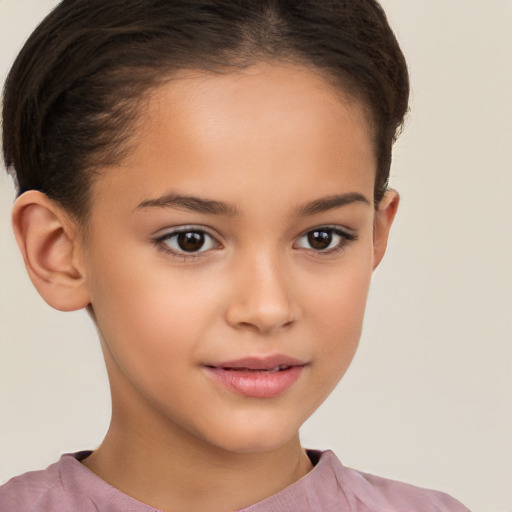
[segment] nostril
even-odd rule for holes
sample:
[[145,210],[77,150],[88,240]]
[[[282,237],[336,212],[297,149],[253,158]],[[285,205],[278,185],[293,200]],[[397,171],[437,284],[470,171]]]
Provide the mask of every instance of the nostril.
[[240,329],[254,330],[260,333],[268,333],[290,328],[298,319],[300,309],[292,292],[293,288],[286,275],[278,271],[283,269],[274,262],[260,260],[258,265],[245,265],[243,274],[239,275],[235,283],[226,311],[227,322],[233,327]]
[[275,331],[279,331],[288,329],[296,322],[293,319],[282,322],[278,320],[269,321],[265,321],[256,318],[251,321],[242,321],[233,326],[240,329],[252,330],[259,333],[267,334]]

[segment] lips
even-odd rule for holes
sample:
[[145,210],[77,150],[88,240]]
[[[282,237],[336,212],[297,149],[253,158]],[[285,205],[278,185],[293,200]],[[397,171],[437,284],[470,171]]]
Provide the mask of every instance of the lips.
[[235,360],[205,365],[206,372],[213,380],[217,384],[239,395],[256,398],[271,398],[279,396],[290,388],[298,380],[307,364],[303,361],[287,356],[278,354],[265,357],[251,357]]
[[292,366],[286,365],[278,365],[278,366],[271,368],[265,368],[259,369],[247,367],[222,367],[223,370],[234,371],[243,371],[252,372],[267,373],[271,373],[286,370],[290,368]]

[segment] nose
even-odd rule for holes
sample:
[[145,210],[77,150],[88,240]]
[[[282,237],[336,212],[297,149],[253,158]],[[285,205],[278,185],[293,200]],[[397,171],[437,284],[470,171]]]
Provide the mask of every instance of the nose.
[[277,258],[272,258],[267,255],[261,254],[239,264],[239,271],[235,273],[231,290],[231,299],[226,310],[226,320],[234,328],[251,330],[264,334],[272,334],[289,327],[297,321],[300,315],[300,310],[293,292],[293,281],[290,270],[285,262],[279,262]]

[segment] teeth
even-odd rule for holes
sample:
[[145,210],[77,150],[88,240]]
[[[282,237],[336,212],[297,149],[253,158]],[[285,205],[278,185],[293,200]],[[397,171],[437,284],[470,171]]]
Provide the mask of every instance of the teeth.
[[278,365],[278,366],[268,371],[274,372],[281,371],[289,368],[289,366],[285,365]]

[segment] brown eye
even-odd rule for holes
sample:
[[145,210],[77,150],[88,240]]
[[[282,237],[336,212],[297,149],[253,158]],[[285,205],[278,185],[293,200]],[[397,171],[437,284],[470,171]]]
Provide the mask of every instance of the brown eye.
[[176,241],[179,248],[185,252],[195,252],[201,250],[205,242],[205,234],[201,232],[184,232],[177,234]]
[[183,229],[165,234],[156,239],[157,245],[166,251],[175,254],[184,255],[198,253],[202,253],[211,249],[217,248],[220,246],[211,235],[200,229]]
[[357,235],[353,232],[335,227],[321,227],[310,230],[299,238],[294,246],[295,248],[306,249],[319,253],[331,253],[344,248],[346,246],[357,239]]
[[316,250],[324,250],[328,248],[332,242],[333,237],[333,233],[331,231],[321,230],[316,230],[308,233],[307,238],[310,247]]

